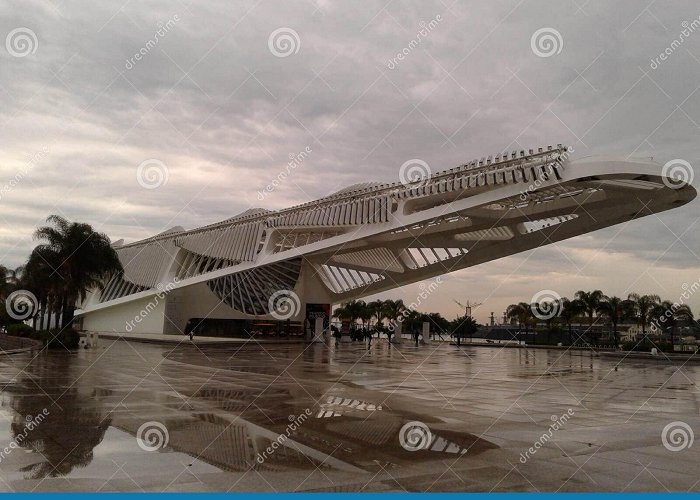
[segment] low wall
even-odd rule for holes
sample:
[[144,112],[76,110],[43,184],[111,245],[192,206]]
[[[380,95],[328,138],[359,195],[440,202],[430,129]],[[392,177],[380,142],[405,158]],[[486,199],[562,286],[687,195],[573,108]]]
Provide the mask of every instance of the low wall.
[[38,340],[21,337],[10,336],[4,334],[0,334],[0,354],[11,354],[36,349],[41,349],[44,343]]

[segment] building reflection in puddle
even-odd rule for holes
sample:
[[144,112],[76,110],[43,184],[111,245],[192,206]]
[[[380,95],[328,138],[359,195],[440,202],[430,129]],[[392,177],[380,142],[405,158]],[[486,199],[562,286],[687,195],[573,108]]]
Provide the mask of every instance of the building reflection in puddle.
[[[111,419],[100,405],[95,390],[85,391],[75,387],[66,389],[55,404],[50,396],[38,389],[36,383],[29,377],[20,376],[16,384],[5,387],[2,406],[11,412],[10,439],[18,445],[18,452],[22,449],[32,453],[23,454],[22,462],[29,462],[22,465],[19,470],[24,473],[26,479],[41,479],[47,477],[56,477],[68,475],[74,468],[85,467],[92,461],[94,448],[101,443],[111,423]],[[27,417],[45,414],[46,416],[34,425],[27,425]]]
[[[303,349],[282,347],[270,349],[262,363],[260,351],[241,353],[232,358],[232,352],[198,352],[191,349],[163,352],[164,358],[135,361],[117,375],[112,366],[94,367],[89,375],[82,376],[91,360],[51,354],[35,359],[23,370],[21,366],[0,368],[3,384],[2,406],[13,418],[6,437],[10,440],[25,432],[23,426],[25,415],[37,415],[47,408],[49,413],[44,421],[26,434],[12,460],[2,464],[11,477],[22,473],[25,479],[52,477],[73,477],[112,468],[115,457],[129,459],[129,474],[138,474],[157,466],[182,461],[193,470],[204,470],[208,467],[237,472],[252,470],[278,472],[330,468],[338,470],[379,472],[383,467],[395,467],[447,458],[457,453],[478,454],[497,446],[469,433],[448,431],[440,418],[398,409],[378,398],[380,393],[367,391],[342,378],[348,373],[323,345]],[[152,454],[138,449],[135,437],[140,426],[151,419],[162,423],[169,432],[169,446]],[[417,452],[405,448],[399,439],[403,426],[418,419],[430,428],[430,441]],[[367,363],[362,360],[354,377],[368,380]],[[290,429],[290,422],[302,413],[309,416]],[[95,447],[101,455],[95,460]]]
[[[273,388],[261,398],[255,389],[228,390],[217,387],[202,387],[188,398],[197,407],[197,399],[206,399],[208,404],[220,409],[220,412],[194,415],[199,421],[193,420],[182,427],[182,422],[170,435],[171,445],[183,452],[193,453],[225,469],[241,471],[247,468],[262,470],[272,467],[276,470],[317,467],[321,464],[341,470],[354,470],[379,471],[383,464],[408,465],[422,461],[439,460],[458,454],[478,454],[498,446],[469,433],[444,430],[439,419],[435,418],[425,424],[430,430],[423,445],[418,450],[403,446],[400,437],[404,426],[409,422],[426,417],[392,409],[384,404],[337,393],[310,398],[311,387],[305,387],[305,395],[297,390],[293,395],[287,387]],[[304,412],[311,416],[290,432],[289,423]],[[269,452],[271,443],[279,442],[273,454]],[[196,433],[200,438],[193,440],[187,433]],[[262,452],[265,461],[255,463]]]

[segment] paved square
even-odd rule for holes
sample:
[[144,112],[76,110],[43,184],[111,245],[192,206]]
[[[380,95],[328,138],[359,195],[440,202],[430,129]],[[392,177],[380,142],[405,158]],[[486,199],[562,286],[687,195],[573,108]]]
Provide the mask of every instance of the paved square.
[[[0,443],[9,450],[0,457],[0,487],[6,491],[57,490],[110,491],[593,491],[700,491],[700,446],[690,446],[692,433],[700,428],[700,366],[611,360],[575,352],[440,345],[390,347],[387,343],[359,344],[287,344],[206,346],[163,346],[104,339],[98,349],[69,353],[23,354],[1,358],[2,417]],[[668,448],[662,442],[664,427],[676,422],[667,432]]]

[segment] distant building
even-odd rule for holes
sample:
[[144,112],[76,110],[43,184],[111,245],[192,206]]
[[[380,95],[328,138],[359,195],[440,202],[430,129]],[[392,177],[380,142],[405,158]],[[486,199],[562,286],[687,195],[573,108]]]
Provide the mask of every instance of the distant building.
[[[637,341],[642,339],[643,334],[641,325],[635,324],[627,323],[618,325],[618,330],[621,341],[625,342],[630,341]],[[647,337],[652,338],[659,338],[662,334],[661,330],[654,324],[650,324],[645,327]]]

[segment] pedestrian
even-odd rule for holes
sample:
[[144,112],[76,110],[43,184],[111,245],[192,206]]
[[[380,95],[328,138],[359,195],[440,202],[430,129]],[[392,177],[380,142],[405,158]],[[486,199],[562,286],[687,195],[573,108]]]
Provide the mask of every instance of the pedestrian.
[[187,337],[188,334],[191,341],[193,337],[194,322],[191,318],[190,320],[188,320],[185,328],[185,332],[184,332]]
[[340,331],[335,325],[331,325],[332,335],[334,337],[335,341],[335,346],[337,347],[339,343],[341,336],[342,335]]

